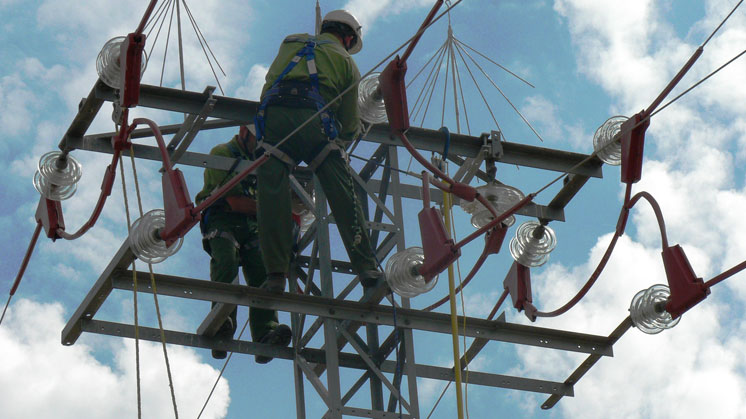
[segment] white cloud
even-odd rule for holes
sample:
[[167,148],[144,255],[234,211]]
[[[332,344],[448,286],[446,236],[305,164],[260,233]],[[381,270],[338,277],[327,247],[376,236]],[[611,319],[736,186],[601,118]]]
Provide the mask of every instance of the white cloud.
[[[743,341],[732,328],[744,328],[725,314],[740,309],[746,301],[743,286],[736,281],[714,288],[709,298],[685,314],[676,328],[651,337],[631,329],[614,347],[615,358],[602,360],[575,387],[576,398],[564,399],[558,407],[567,417],[743,417],[746,413],[746,367],[742,355]],[[737,155],[731,155],[732,144],[743,144],[743,126],[738,111],[743,93],[738,77],[723,71],[706,87],[696,91],[652,119],[646,140],[643,177],[633,191],[649,191],[661,205],[670,244],[681,243],[697,275],[706,278],[743,260],[743,231],[738,221],[745,198],[743,180],[735,178]],[[669,23],[663,20],[656,2],[644,1],[623,3],[556,0],[554,9],[565,18],[578,54],[577,61],[580,71],[602,86],[615,102],[613,107],[629,114],[647,106],[697,47],[677,38]],[[667,283],[661,257],[661,235],[655,215],[646,202],[640,202],[632,213],[626,235],[621,238],[607,268],[582,303],[558,319],[542,319],[537,325],[607,335],[626,315],[634,293],[656,283]],[[587,263],[573,267],[552,264],[534,279],[535,302],[543,312],[553,310],[568,301],[587,280],[612,237],[608,233],[593,247]],[[738,20],[729,23],[705,50],[705,54],[677,91],[689,85],[734,54],[729,52],[742,36]],[[519,353],[524,363],[519,370],[531,376],[559,375],[562,381],[577,364],[577,356],[561,355],[560,359],[548,358],[544,350],[534,349]],[[695,26],[709,34],[731,8],[720,2],[708,2],[708,16]],[[736,93],[724,92],[726,85],[734,86]],[[729,287],[737,291],[733,295],[725,292]],[[545,108],[546,114],[551,115],[551,106]]]
[[[93,357],[90,347],[80,342],[70,347],[61,346],[59,334],[63,327],[63,310],[59,304],[41,304],[26,300],[17,300],[11,307],[0,329],[0,355],[4,360],[0,365],[0,398],[4,417],[23,418],[53,417],[60,418],[89,417],[93,411],[98,418],[137,417],[137,407],[134,343],[130,340],[114,347],[114,362],[111,366],[105,365]],[[193,350],[169,345],[168,350],[179,414],[193,418],[200,410],[218,372],[210,366],[201,362]],[[161,346],[141,341],[140,348],[143,417],[167,417],[174,416]],[[225,417],[229,400],[227,382],[223,379],[214,394],[203,417],[213,418]]]
[[[378,18],[393,15],[397,15],[405,11],[415,8],[424,7],[429,5],[432,6],[432,2],[428,0],[420,0],[405,2],[399,2],[390,0],[386,0],[374,2],[363,0],[349,0],[343,8],[351,12],[356,17],[363,27],[363,38],[365,38],[365,34]],[[322,11],[322,14],[329,11]]]
[[259,100],[263,86],[265,83],[265,77],[269,67],[261,64],[255,64],[250,69],[243,83],[237,89],[235,93],[235,97],[251,100]]
[[34,111],[38,109],[38,100],[29,87],[20,76],[18,73],[0,78],[0,135],[16,135],[28,132],[32,125],[33,115]]
[[526,97],[520,111],[525,117],[537,130],[545,141],[556,143],[560,142],[572,145],[574,150],[588,150],[592,148],[592,142],[587,140],[593,136],[589,133],[585,133],[580,123],[569,123],[561,119],[557,106],[548,99],[540,95]]

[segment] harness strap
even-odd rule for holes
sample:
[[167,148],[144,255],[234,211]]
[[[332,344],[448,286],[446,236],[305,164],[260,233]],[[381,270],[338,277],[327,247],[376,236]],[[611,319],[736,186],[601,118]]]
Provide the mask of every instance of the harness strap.
[[308,165],[308,168],[315,172],[320,165],[330,153],[331,151],[335,151],[339,152],[342,158],[346,160],[346,153],[344,149],[337,144],[330,141],[324,146]]
[[[227,240],[232,243],[235,248],[239,249],[242,247],[235,238],[230,232],[220,231],[217,229],[213,229],[203,236],[203,240],[210,240],[216,238],[222,238]],[[259,247],[259,241],[258,237],[253,240],[243,245],[243,249],[250,250]]]
[[233,235],[230,232],[220,231],[216,229],[213,229],[203,236],[203,240],[210,240],[216,238],[222,238],[227,240],[231,242],[236,249],[240,249],[240,245]]
[[[286,38],[283,43],[296,42],[305,42],[305,44],[296,54],[287,65],[269,89],[265,93],[258,108],[255,119],[255,125],[257,133],[257,139],[261,139],[264,137],[266,110],[269,104],[282,103],[281,87],[280,83],[291,70],[299,63],[301,59],[305,58],[309,75],[311,88],[303,91],[305,98],[309,99],[314,104],[316,109],[319,111],[326,106],[326,102],[320,94],[320,87],[318,74],[315,62],[314,48],[318,45],[331,43],[331,41],[325,40],[317,41],[313,36],[304,41],[299,37],[295,37],[291,36]],[[327,109],[319,114],[325,134],[331,141],[338,136],[338,132],[332,112]]]
[[[287,154],[282,151],[276,147],[271,147],[266,152],[275,157],[292,168],[297,165],[297,162]],[[257,143],[257,148],[263,147],[263,142],[261,141]]]

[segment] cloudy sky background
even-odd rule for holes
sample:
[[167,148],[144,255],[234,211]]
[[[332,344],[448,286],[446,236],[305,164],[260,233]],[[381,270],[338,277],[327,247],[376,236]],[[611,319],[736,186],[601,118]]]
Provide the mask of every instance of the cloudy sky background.
[[[495,2],[466,0],[450,15],[455,36],[535,84],[534,90],[483,62],[483,66],[545,139],[542,144],[487,82],[481,81],[508,141],[589,153],[594,130],[612,115],[631,115],[645,108],[734,6],[735,1],[669,1],[593,2],[577,0]],[[86,333],[71,347],[63,347],[58,340],[65,323],[126,237],[126,220],[119,178],[100,220],[84,238],[73,242],[41,240],[0,330],[0,404],[6,417],[134,417],[136,413],[134,343]],[[55,148],[96,79],[95,58],[106,40],[133,31],[147,3],[141,0],[129,10],[119,3],[85,0],[76,2],[0,0],[4,21],[0,28],[0,160],[5,168],[0,205],[2,295],[9,290],[34,227],[33,215],[39,197],[30,182],[40,156]],[[631,329],[614,348],[615,358],[601,360],[575,387],[575,398],[565,398],[549,413],[539,410],[544,396],[469,386],[468,395],[470,417],[494,417],[495,412],[516,417],[746,417],[745,303],[746,279],[742,273],[714,288],[711,297],[686,314],[676,328],[651,337]],[[707,280],[744,259],[746,228],[741,220],[746,198],[743,164],[746,157],[744,62],[738,61],[652,119],[648,130],[643,178],[632,190],[652,192],[662,207],[670,244],[682,244],[697,275]],[[188,2],[227,76],[219,79],[227,95],[256,100],[267,68],[285,34],[313,31],[315,1],[250,2],[228,1]],[[567,223],[552,223],[560,243],[549,264],[533,271],[534,302],[541,311],[555,310],[573,296],[594,269],[611,238],[623,193],[617,168],[604,167],[604,179],[592,179],[566,211]],[[536,325],[606,335],[624,318],[634,293],[665,280],[660,253],[660,235],[652,210],[642,201],[632,212],[630,224],[601,279],[580,305],[558,319],[540,320]],[[251,357],[236,356],[202,417],[293,417],[295,413],[291,363],[278,361],[258,367]],[[413,34],[432,2],[322,1],[323,11],[347,7],[359,17],[365,29],[365,49],[355,57],[364,74]],[[585,357],[491,342],[472,366],[476,370],[563,381]],[[196,417],[222,364],[211,359],[208,351],[168,346],[180,416]],[[746,43],[746,11],[739,9],[706,47],[704,53],[670,99],[743,50]],[[160,345],[141,343],[143,417],[170,417],[173,413]],[[75,151],[85,173],[76,196],[63,203],[69,232],[86,222],[99,191],[101,176],[111,157]],[[497,298],[510,260],[506,251],[492,257],[465,293],[465,312],[472,316],[485,316]],[[208,279],[208,259],[200,247],[198,232],[191,231],[180,254],[155,267],[158,272]],[[186,89],[200,91],[215,81],[190,27],[184,26]],[[193,331],[209,307],[161,299],[165,328]],[[452,359],[448,337],[417,334],[417,362],[448,366]],[[535,191],[557,175],[500,165],[498,178],[527,192]],[[145,210],[162,207],[157,164],[137,162]],[[448,25],[445,19],[429,31],[409,62],[411,78],[444,41]],[[474,89],[466,87],[473,135],[496,129]],[[98,317],[132,323],[131,295],[113,293]],[[429,412],[445,383],[420,380],[421,416]],[[165,26],[144,78],[147,84],[160,83]],[[180,87],[173,34],[163,77],[163,86]],[[233,134],[227,131],[200,135],[191,149],[204,152]],[[432,417],[455,417],[455,399],[452,386]],[[134,115],[152,118],[162,125],[178,122],[180,116],[138,108]],[[112,131],[109,107],[105,105],[88,133]],[[155,326],[152,298],[142,295],[139,312],[145,325]],[[323,415],[321,401],[307,384],[308,417]],[[201,188],[201,171],[183,167],[192,196]],[[427,306],[445,292],[443,277],[436,291],[413,300],[413,307]],[[469,246],[459,265],[464,276],[481,249]],[[458,236],[471,233],[466,215],[456,209]],[[435,115],[422,124],[427,128],[440,128],[440,96]],[[125,162],[130,204],[134,201],[131,166]],[[418,245],[419,232],[407,229],[407,245]],[[527,323],[522,314],[508,311],[508,320]],[[549,191],[536,199],[545,205],[552,197]],[[413,217],[421,204],[407,203]],[[446,124],[455,132],[454,118],[446,117]],[[412,102],[418,91],[415,85],[408,93]]]

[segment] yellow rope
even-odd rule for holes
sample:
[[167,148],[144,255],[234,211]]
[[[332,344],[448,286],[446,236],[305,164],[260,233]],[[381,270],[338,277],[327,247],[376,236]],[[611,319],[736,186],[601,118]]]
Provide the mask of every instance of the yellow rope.
[[[157,295],[157,291],[152,264],[148,262],[152,290],[154,299],[161,340],[164,356],[171,395],[175,416],[178,419],[178,411],[173,383],[168,355],[166,345],[165,333],[163,327],[162,320]],[[141,218],[143,215],[143,211],[142,202],[136,168],[133,148],[130,146],[130,154],[136,191],[137,192],[138,204]]]
[[[452,332],[454,367],[456,386],[457,405],[458,411],[458,418],[463,419],[463,411],[462,386],[460,362],[460,350],[458,338],[458,324],[455,295],[455,282],[453,265],[451,264],[448,268],[449,300],[450,304],[450,313]],[[452,201],[451,194],[443,192],[443,205],[446,230],[450,236],[451,226],[451,210]]]
[[[469,418],[468,395],[469,360],[466,351],[467,346],[466,339],[466,334],[461,337],[463,341],[465,368],[464,391],[464,398],[465,410],[467,419]],[[461,291],[459,295],[461,303],[461,308],[463,320],[463,328],[466,330],[467,315],[466,314],[464,297],[465,291],[461,273],[459,260],[457,259],[456,263],[457,267],[459,282],[459,287]],[[452,237],[457,237],[455,226],[453,219],[453,212],[450,212],[452,231]]]
[[[137,397],[138,419],[142,418],[141,388],[139,342],[139,332],[138,309],[137,297],[138,287],[135,260],[132,261],[133,282],[133,294],[134,316],[135,351],[136,353],[136,377]],[[119,161],[123,195],[128,231],[128,235],[131,228],[131,219],[129,209],[129,207],[122,156],[120,154]]]

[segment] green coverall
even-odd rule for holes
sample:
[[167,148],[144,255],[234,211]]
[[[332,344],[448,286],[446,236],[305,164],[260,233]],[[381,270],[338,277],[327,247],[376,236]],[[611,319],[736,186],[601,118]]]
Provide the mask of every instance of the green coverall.
[[[255,216],[231,211],[230,207],[224,199],[220,199],[205,211],[203,232],[205,249],[211,255],[210,268],[210,280],[230,284],[238,275],[238,267],[242,266],[244,278],[249,286],[258,287],[264,282],[266,274],[258,241],[258,228]],[[279,324],[276,311],[249,307],[249,323],[253,341],[258,341],[267,333]],[[207,168],[204,173],[204,186],[195,199],[198,204],[206,198],[212,191],[226,183],[238,171],[233,171],[230,175],[225,171]],[[238,144],[238,136],[234,136],[230,142],[217,145],[211,150],[210,155],[236,158],[251,159]],[[224,196],[244,196],[255,199],[254,181],[251,175],[227,192]],[[233,321],[232,336],[235,331],[237,309],[230,314]]]
[[[291,195],[288,176],[291,168],[274,156],[258,169],[258,187],[260,242],[265,266],[269,273],[287,273],[291,251]],[[359,274],[376,269],[377,264],[365,225],[365,220],[361,206],[356,197],[349,166],[338,152],[332,151],[314,171],[324,190],[354,270]],[[319,43],[314,50],[321,94],[327,103],[360,79],[360,74],[352,58],[334,35],[325,33],[315,37]],[[316,113],[316,109],[283,106],[279,104],[267,107],[264,143],[276,144]],[[305,127],[278,148],[297,162],[303,160],[309,164],[329,141],[323,130],[320,118],[315,116]],[[352,141],[360,132],[359,112],[357,102],[357,88],[354,87],[330,107],[334,114],[339,128],[339,141],[344,142]],[[263,94],[275,81],[291,60],[311,36],[306,33],[287,37],[267,74]],[[309,82],[309,77],[305,57],[282,80]]]

